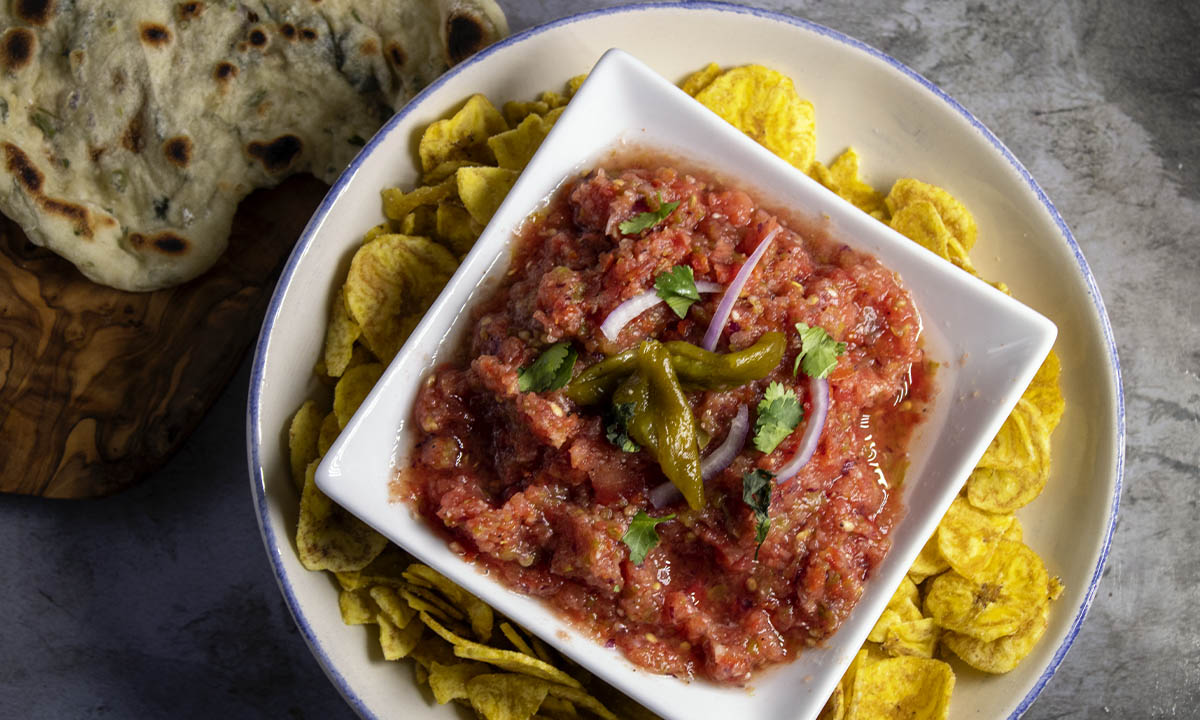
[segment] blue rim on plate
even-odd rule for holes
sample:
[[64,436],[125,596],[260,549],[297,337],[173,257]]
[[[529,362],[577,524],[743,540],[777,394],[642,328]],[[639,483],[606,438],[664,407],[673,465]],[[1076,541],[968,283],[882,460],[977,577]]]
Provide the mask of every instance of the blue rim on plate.
[[280,548],[274,538],[259,450],[261,439],[256,433],[259,419],[260,393],[267,341],[273,329],[283,295],[318,225],[345,188],[367,153],[426,97],[462,71],[484,61],[502,49],[552,29],[601,16],[644,11],[677,10],[708,10],[761,17],[812,31],[862,51],[890,65],[938,97],[972,125],[1011,165],[1051,216],[1072,251],[1101,324],[1115,386],[1117,409],[1115,483],[1104,541],[1086,593],[1067,634],[1046,668],[1010,716],[1014,720],[1025,713],[1057,670],[1077,636],[1094,599],[1111,546],[1122,489],[1125,446],[1125,406],[1118,353],[1107,311],[1094,277],[1080,247],[1062,217],[1027,169],[983,123],[937,86],[892,57],[850,36],[804,19],[772,11],[718,2],[701,1],[616,6],[573,15],[530,28],[497,42],[446,72],[414,97],[384,124],[335,182],[305,228],[288,259],[270,301],[256,346],[247,409],[247,445],[252,487],[258,522],[277,582],[302,636],[324,671],[356,713],[369,719],[378,717],[353,690],[322,648],[284,573]]

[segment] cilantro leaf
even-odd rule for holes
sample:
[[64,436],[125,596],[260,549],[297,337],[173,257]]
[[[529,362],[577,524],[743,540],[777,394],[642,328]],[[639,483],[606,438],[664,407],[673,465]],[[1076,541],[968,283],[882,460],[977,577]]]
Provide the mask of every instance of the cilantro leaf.
[[674,519],[676,515],[673,514],[656,518],[649,516],[643,511],[639,511],[633,518],[629,527],[620,540],[630,548],[630,560],[636,565],[640,565],[644,560],[648,552],[656,546],[660,540],[655,528],[659,524]]
[[700,299],[699,292],[696,287],[692,267],[683,265],[677,265],[672,267],[670,271],[659,274],[655,280],[656,294],[668,304],[678,317],[683,318],[692,304]]
[[570,381],[572,370],[578,355],[568,342],[563,341],[550,346],[529,366],[520,368],[518,372],[518,389],[522,392],[539,392],[555,390],[563,387]]
[[802,349],[796,360],[794,374],[802,368],[805,374],[813,378],[825,378],[836,366],[838,357],[846,352],[847,346],[845,342],[835,342],[829,334],[821,327],[810,327],[804,323],[796,323],[795,327],[801,338]]
[[768,385],[763,398],[758,405],[755,426],[754,446],[763,453],[771,453],[797,427],[803,415],[796,393],[777,382],[773,382]]
[[619,224],[620,232],[627,235],[634,235],[656,226],[664,220],[679,206],[680,202],[676,201],[666,203],[662,202],[661,193],[656,195],[660,206],[656,211],[644,212]]
[[632,417],[634,409],[634,403],[615,403],[606,420],[606,437],[613,444],[625,452],[631,453],[638,452],[641,448],[639,444],[632,439],[628,433],[627,426]]
[[756,469],[743,474],[743,501],[754,511],[756,530],[756,546],[755,560],[757,560],[759,550],[768,533],[770,525],[769,511],[774,473],[761,469]]

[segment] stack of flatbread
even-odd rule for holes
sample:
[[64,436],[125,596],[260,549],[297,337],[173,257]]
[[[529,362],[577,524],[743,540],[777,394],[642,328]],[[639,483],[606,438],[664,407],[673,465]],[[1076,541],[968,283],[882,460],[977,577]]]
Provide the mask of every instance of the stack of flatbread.
[[183,282],[207,270],[225,249],[232,218],[239,201],[256,188],[272,186],[293,173],[309,172],[330,183],[393,111],[451,65],[508,32],[506,20],[493,0],[120,0],[6,0],[0,4],[0,211],[20,224],[30,240],[68,258],[91,280],[125,290],[154,290]]

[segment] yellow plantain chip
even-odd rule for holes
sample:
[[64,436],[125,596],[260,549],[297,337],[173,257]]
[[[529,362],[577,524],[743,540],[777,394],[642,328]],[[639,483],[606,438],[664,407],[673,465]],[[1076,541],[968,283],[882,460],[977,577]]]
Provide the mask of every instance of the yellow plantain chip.
[[318,458],[318,445],[322,416],[314,401],[305,402],[295,414],[289,427],[288,438],[291,476],[297,489],[303,491],[306,469],[309,463]]
[[518,171],[523,170],[554,124],[546,122],[541,115],[531,114],[523,119],[515,128],[488,138],[487,143],[495,155],[498,167]]
[[340,432],[340,428],[336,414],[331,411],[326,415],[321,424],[318,436],[318,459],[326,454]]
[[1051,434],[1059,424],[1065,408],[1065,402],[1059,386],[1061,371],[1061,361],[1057,354],[1051,350],[1022,397],[1039,410],[1046,432]]
[[339,594],[339,608],[344,624],[351,625],[372,624],[376,622],[376,616],[379,611],[372,600],[366,589],[357,589],[353,590],[342,590]]
[[689,95],[694,97],[722,73],[720,66],[715,63],[709,63],[707,66],[690,74],[685,80],[680,83],[680,88]]
[[398,233],[406,235],[428,236],[433,234],[436,226],[435,222],[436,206],[432,204],[424,204],[415,208],[401,219],[398,224]]
[[538,96],[538,101],[546,104],[549,110],[553,110],[564,106],[569,102],[569,97],[553,91],[545,91]]
[[[455,160],[442,162],[434,169],[423,175],[421,184],[425,186],[441,185],[445,184],[448,179],[452,180],[457,170],[463,167],[470,167],[479,166],[479,163],[471,161]],[[452,198],[456,194],[457,186],[452,182],[448,186],[454,191],[450,193],[445,197]]]
[[576,688],[583,689],[578,681],[550,664],[519,652],[492,648],[466,639],[454,633],[438,622],[423,610],[419,615],[422,621],[432,630],[454,646],[454,654],[461,658],[481,661],[512,672],[520,673]]
[[584,74],[576,75],[568,80],[566,85],[568,96],[572,97],[586,80],[589,74]]
[[907,575],[901,582],[868,636],[869,641],[878,643],[883,641],[888,627],[897,622],[920,619],[922,616],[918,606],[920,601],[918,587]]
[[376,617],[379,627],[381,647],[385,660],[392,661],[399,660],[409,655],[417,646],[424,630],[424,626],[419,623],[409,623],[405,628],[398,628],[384,613],[379,613]]
[[384,366],[389,363],[456,268],[458,262],[447,249],[425,238],[402,235],[385,235],[361,247],[354,255],[344,288],[346,305],[351,317],[361,328],[366,345]]
[[730,69],[721,74],[695,95],[696,99],[725,120],[800,170],[807,171],[814,160],[816,143],[815,132],[815,114],[812,104],[798,96],[790,77],[756,64]]
[[366,232],[363,239],[363,245],[381,235],[394,233],[395,231],[390,220],[385,222],[373,227]]
[[538,679],[514,674],[481,674],[469,680],[466,689],[471,705],[483,720],[529,720],[538,710],[549,691],[548,683]]
[[435,236],[439,242],[446,246],[458,256],[464,256],[471,249],[481,233],[484,226],[474,220],[466,208],[456,202],[447,201],[438,205],[436,215]]
[[907,656],[932,658],[938,641],[938,630],[934,620],[930,618],[921,618],[895,623],[888,627],[881,645],[883,652],[891,656]]
[[537,718],[546,718],[550,720],[574,720],[580,716],[575,707],[570,701],[550,695],[543,700],[538,712]]
[[923,547],[908,572],[908,577],[915,583],[919,584],[927,578],[940,574],[949,569],[949,564],[941,553],[937,540],[937,531],[933,535]]
[[[453,176],[462,165],[457,164],[436,184],[427,184],[406,192],[396,188],[385,188],[381,193],[384,215],[392,221],[402,222],[404,218],[422,206],[434,206],[450,197],[456,192],[457,186]],[[378,235],[371,240],[384,236]]]
[[335,387],[333,406],[339,428],[343,429],[379,379],[383,371],[383,366],[378,363],[372,363],[351,368],[344,373]]
[[502,622],[499,627],[502,633],[516,649],[523,653],[532,657],[536,657],[534,651],[516,630],[513,626],[506,622]]
[[585,691],[575,687],[557,684],[549,686],[549,692],[552,696],[569,701],[573,704],[583,708],[604,720],[618,720],[617,716],[613,713],[599,700]]
[[960,633],[946,632],[941,640],[947,648],[969,665],[981,671],[996,674],[1006,673],[1015,668],[1020,661],[1030,653],[1047,629],[1049,614],[1049,605],[1047,602],[1014,633],[989,642],[985,642]]
[[538,101],[523,102],[515,101],[509,101],[504,104],[503,109],[504,116],[509,126],[515,126],[531,114],[545,115],[551,110],[550,106],[544,102]]
[[943,628],[985,641],[991,641],[1014,633],[1048,602],[1049,576],[1040,557],[1023,544],[1000,540],[986,567],[973,581],[952,570],[940,575],[933,580],[925,599],[924,614],[932,618]]
[[1006,531],[1003,537],[1004,540],[1015,542],[1023,542],[1023,528],[1019,520],[1016,516],[1013,516],[1013,522]]
[[307,468],[304,488],[302,492],[296,540],[298,555],[303,565],[310,570],[330,570],[336,572],[359,570],[363,568],[383,550],[387,543],[385,538],[332,501],[315,486],[314,474],[319,461],[314,460]]
[[457,699],[468,699],[467,684],[472,678],[489,672],[490,668],[483,663],[469,662],[460,662],[448,665],[444,665],[438,662],[433,662],[429,669],[428,682],[436,701],[440,704],[445,704]]
[[977,225],[971,213],[954,197],[942,188],[910,178],[902,178],[895,182],[885,199],[886,206],[893,216],[903,208],[922,201],[932,204],[940,218],[960,245],[964,256],[973,248],[977,235]]
[[901,656],[864,664],[856,671],[847,717],[876,720],[899,718],[915,720],[943,720],[948,717],[949,701],[955,682],[953,671],[947,663],[937,660],[918,657]]
[[843,687],[843,683],[840,679],[824,706],[821,712],[818,716],[817,720],[841,720],[844,718],[846,711],[845,691]]
[[964,497],[960,496],[955,499],[940,523],[937,531],[938,547],[952,569],[969,580],[980,580],[999,542],[1003,539],[1016,518],[1010,514],[994,514],[974,508]]
[[472,218],[481,225],[486,225],[499,207],[517,179],[519,172],[510,169],[491,167],[472,167],[459,169],[455,175],[459,197]]
[[883,218],[888,214],[883,194],[861,179],[859,156],[853,148],[848,148],[828,167],[829,175],[834,184],[831,188],[841,197],[865,212]]
[[453,653],[453,646],[435,634],[424,634],[417,646],[410,654],[415,661],[427,669],[431,668],[433,663],[437,662],[446,665],[455,664],[462,661]]
[[947,261],[951,260],[949,244],[953,238],[932,204],[927,202],[919,202],[898,209],[891,219],[890,226],[896,231]]
[[967,481],[967,497],[971,504],[980,509],[995,513],[1010,513],[1029,503],[1041,493],[1049,477],[1050,463],[1050,434],[1038,409],[1023,397],[1018,402]]
[[480,93],[469,98],[462,108],[451,117],[432,123],[421,136],[418,147],[418,152],[423,173],[431,171],[443,162],[457,160],[491,163],[494,159],[486,143],[488,137],[508,129],[505,119],[486,97]]
[[420,581],[439,591],[465,613],[478,640],[485,642],[490,641],[495,615],[490,607],[430,567],[419,563],[414,563],[407,568],[403,576],[411,582]]
[[417,611],[402,598],[393,588],[382,585],[375,585],[369,589],[369,596],[382,613],[398,628],[406,628],[415,616]]
[[339,288],[334,298],[330,321],[326,333],[324,350],[325,372],[332,377],[340,377],[350,364],[355,342],[361,334],[361,328],[350,316],[345,305],[343,290]]
[[414,609],[420,612],[426,612],[443,622],[453,622],[465,619],[463,613],[449,603],[427,590],[409,585],[397,589],[398,594]]
[[[429,675],[429,671],[422,664],[414,662],[412,665],[414,673],[414,680],[419,685],[424,685],[428,683]],[[414,655],[410,652],[410,656]]]

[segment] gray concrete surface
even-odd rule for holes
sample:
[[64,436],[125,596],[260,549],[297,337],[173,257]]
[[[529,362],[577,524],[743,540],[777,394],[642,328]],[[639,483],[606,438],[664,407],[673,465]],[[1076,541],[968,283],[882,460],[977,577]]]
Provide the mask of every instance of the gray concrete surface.
[[[1058,674],[1028,714],[1029,719],[1200,717],[1200,442],[1200,294],[1200,51],[1200,4],[1193,2],[1118,3],[1087,0],[956,4],[919,0],[895,4],[870,0],[849,5],[763,0],[759,5],[803,16],[855,36],[891,54],[937,83],[983,120],[1033,172],[1077,235],[1108,302],[1124,366],[1128,404],[1128,460],[1122,514],[1106,576],[1086,625]],[[260,542],[246,487],[243,414],[249,373],[245,366],[198,431],[169,465],[143,485],[111,499],[73,504],[0,496],[0,718],[348,718],[352,715],[305,648],[280,598]],[[517,3],[505,3],[515,30],[601,2]]]

